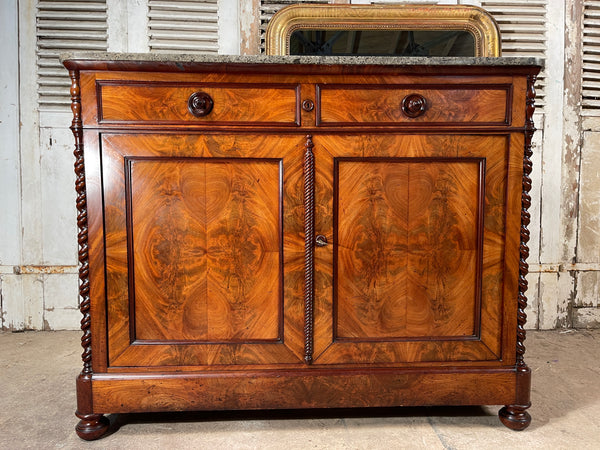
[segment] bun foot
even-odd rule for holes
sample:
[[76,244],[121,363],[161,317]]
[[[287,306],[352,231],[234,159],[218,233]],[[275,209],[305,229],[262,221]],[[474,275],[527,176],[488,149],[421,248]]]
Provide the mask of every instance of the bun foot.
[[97,439],[104,435],[108,429],[109,425],[109,420],[101,414],[81,414],[76,411],[76,416],[81,419],[75,428],[77,435],[82,439],[90,441]]
[[523,430],[529,426],[531,422],[531,415],[526,411],[530,406],[530,404],[526,405],[508,405],[500,409],[499,414],[500,421],[507,427],[515,431],[519,431]]

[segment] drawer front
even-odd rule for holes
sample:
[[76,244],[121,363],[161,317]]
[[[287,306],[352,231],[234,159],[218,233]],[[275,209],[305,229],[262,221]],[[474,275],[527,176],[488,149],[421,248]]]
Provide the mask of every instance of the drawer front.
[[201,125],[205,124],[216,125],[257,125],[300,126],[299,85],[293,84],[282,84],[262,86],[251,84],[209,84],[182,82],[182,83],[98,81],[98,122],[102,124],[119,123],[139,123],[160,125],[169,124]]
[[441,124],[468,126],[505,126],[511,123],[511,111],[512,85],[470,85],[466,86],[452,85],[448,86],[414,85],[410,86],[402,85],[317,85],[317,126],[358,126],[366,124],[380,126],[406,126],[424,124]]

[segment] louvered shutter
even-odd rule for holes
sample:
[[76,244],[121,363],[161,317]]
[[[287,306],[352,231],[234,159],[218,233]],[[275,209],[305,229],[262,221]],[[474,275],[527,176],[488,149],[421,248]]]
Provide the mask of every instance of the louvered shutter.
[[148,0],[148,10],[149,46],[151,52],[176,52],[205,54],[218,52],[218,0],[192,0],[188,1],[182,0]]
[[70,103],[70,83],[67,71],[59,62],[59,54],[66,51],[107,51],[107,17],[105,0],[92,1],[60,0],[62,1],[43,0],[38,2],[36,21],[39,106],[41,110],[68,110]]
[[[546,53],[546,10],[547,0],[531,0],[525,1],[509,0],[483,0],[480,5],[491,14],[497,22],[501,31],[503,56],[530,56],[545,59]],[[541,111],[545,103],[546,74],[543,70],[538,77],[536,87],[536,110]]]
[[582,101],[582,108],[585,115],[600,115],[600,0],[586,0],[584,3],[583,48]]
[[268,23],[274,14],[283,8],[292,4],[305,3],[328,3],[328,0],[278,0],[274,1],[266,0],[261,0],[260,5],[260,52],[265,53],[265,36]]

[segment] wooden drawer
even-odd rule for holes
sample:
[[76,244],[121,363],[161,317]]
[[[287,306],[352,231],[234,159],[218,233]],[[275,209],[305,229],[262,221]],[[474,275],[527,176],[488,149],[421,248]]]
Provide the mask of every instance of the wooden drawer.
[[180,124],[191,125],[227,125],[300,126],[300,87],[296,84],[286,84],[262,85],[235,83],[229,84],[210,84],[183,82],[144,82],[112,80],[97,81],[98,105],[98,124],[121,123],[141,123],[151,125]]
[[378,126],[406,126],[424,124],[430,125],[475,126],[510,126],[511,118],[512,84],[490,85],[472,85],[317,85],[317,126],[358,126],[366,124]]

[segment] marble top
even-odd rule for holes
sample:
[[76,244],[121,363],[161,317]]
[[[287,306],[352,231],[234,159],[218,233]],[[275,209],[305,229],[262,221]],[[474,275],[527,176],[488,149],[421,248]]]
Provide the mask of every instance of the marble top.
[[118,53],[96,52],[72,52],[60,54],[60,61],[72,60],[85,61],[118,61],[141,62],[155,62],[231,64],[237,63],[254,64],[281,64],[358,65],[374,65],[413,66],[420,65],[439,66],[465,65],[488,66],[543,66],[543,60],[539,58],[527,57],[405,57],[369,56],[284,56],[248,55],[244,56],[232,55],[165,54],[161,53]]

